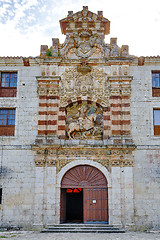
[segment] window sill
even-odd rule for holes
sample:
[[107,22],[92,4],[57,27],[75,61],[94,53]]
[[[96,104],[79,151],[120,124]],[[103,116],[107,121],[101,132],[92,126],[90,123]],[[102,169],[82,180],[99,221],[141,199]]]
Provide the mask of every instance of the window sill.
[[13,139],[17,137],[14,135],[15,136],[11,135],[6,136],[8,135],[0,135],[0,138],[13,138]]
[[152,134],[151,139],[155,140],[160,139],[160,135],[153,135]]

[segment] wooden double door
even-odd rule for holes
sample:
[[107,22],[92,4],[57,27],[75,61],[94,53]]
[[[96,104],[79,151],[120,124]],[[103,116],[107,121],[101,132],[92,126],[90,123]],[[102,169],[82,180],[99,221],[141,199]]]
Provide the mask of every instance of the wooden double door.
[[61,187],[61,206],[60,219],[61,223],[66,222],[98,223],[99,222],[104,223],[108,223],[108,194],[107,181],[104,175],[98,169],[88,165],[80,165],[69,170],[64,176],[62,180]]

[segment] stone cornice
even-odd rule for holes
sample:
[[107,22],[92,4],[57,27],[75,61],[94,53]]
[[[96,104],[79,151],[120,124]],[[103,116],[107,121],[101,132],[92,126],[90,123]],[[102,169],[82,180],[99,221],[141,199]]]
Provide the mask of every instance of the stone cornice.
[[39,57],[0,57],[0,67],[1,65],[4,66],[31,66],[38,65],[38,66],[43,63],[43,59],[42,59]]

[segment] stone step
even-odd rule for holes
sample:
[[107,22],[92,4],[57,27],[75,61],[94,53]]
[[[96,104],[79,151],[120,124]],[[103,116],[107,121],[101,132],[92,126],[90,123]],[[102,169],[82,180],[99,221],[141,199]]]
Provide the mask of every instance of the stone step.
[[73,232],[85,233],[123,233],[125,232],[124,229],[120,229],[116,227],[110,226],[112,225],[102,224],[57,224],[53,225],[46,226],[48,227],[40,232],[46,233],[53,232],[58,233],[56,232],[63,233],[68,232],[75,233]]
[[47,228],[52,228],[59,227],[63,228],[70,227],[75,227],[82,228],[85,227],[83,228],[88,227],[97,227],[112,228],[113,226],[114,225],[102,224],[54,224],[52,225],[47,225]]
[[72,233],[124,233],[126,232],[122,229],[115,230],[113,229],[97,229],[99,230],[95,229],[47,229],[40,231],[43,233],[69,233],[67,232]]
[[69,229],[70,230],[74,229],[91,230],[89,229],[98,230],[103,230],[101,229],[106,230],[119,230],[119,228],[111,228],[97,227],[80,227],[82,228],[74,227],[69,227],[63,228],[65,227],[61,228],[59,227],[55,227],[53,228],[47,228],[48,230],[63,229]]

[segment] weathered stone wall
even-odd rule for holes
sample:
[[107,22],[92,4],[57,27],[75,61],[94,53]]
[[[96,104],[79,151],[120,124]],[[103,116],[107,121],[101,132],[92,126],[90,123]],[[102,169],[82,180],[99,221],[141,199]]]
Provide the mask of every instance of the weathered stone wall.
[[0,98],[0,108],[16,108],[15,131],[15,136],[0,136],[0,187],[2,187],[2,201],[0,213],[1,219],[1,224],[7,226],[16,226],[33,225],[34,219],[34,203],[35,181],[35,174],[34,153],[31,149],[31,144],[33,144],[37,135],[38,127],[37,128],[38,114],[37,80],[35,76],[40,75],[39,65],[35,59],[30,59],[30,66],[24,66],[24,62],[22,58],[4,58],[0,60],[0,71],[17,71],[18,75],[17,82],[17,96],[12,98],[8,97]]
[[152,97],[152,77],[151,70],[160,70],[159,58],[155,59],[152,58],[148,59],[147,57],[148,63],[147,62],[142,66],[134,66],[130,67],[131,74],[133,75],[131,101],[131,131],[133,138],[134,143],[136,146],[134,162],[134,198],[135,220],[135,224],[139,226],[148,226],[153,227],[160,226],[159,215],[159,209],[160,201],[159,197],[160,191],[160,156],[159,158],[160,150],[160,136],[154,136],[153,113],[153,108],[160,108],[160,102],[158,97]]
[[141,226],[156,227],[160,227],[159,216],[159,209],[160,201],[159,197],[160,189],[160,149],[148,149],[144,147],[138,147],[137,151],[135,151],[135,156],[134,179],[134,196],[135,220],[135,224],[140,227]]
[[134,142],[137,145],[159,145],[160,141],[159,137],[155,136],[154,137],[153,118],[153,108],[157,107],[158,109],[160,106],[159,97],[152,97],[152,76],[151,71],[157,69],[155,70],[160,70],[160,64],[155,64],[151,63],[143,66],[131,66],[130,69],[131,73],[134,77],[133,78],[132,84],[131,105],[131,118],[132,134]]
[[1,148],[1,154],[0,158],[1,164],[1,170],[0,174],[1,178],[1,182],[0,184],[2,188],[2,202],[0,214],[1,216],[1,226],[31,226],[33,223],[34,196],[35,188],[35,169],[33,159],[34,158],[33,153],[29,147],[25,146],[19,146],[15,146],[11,145],[6,147]]

